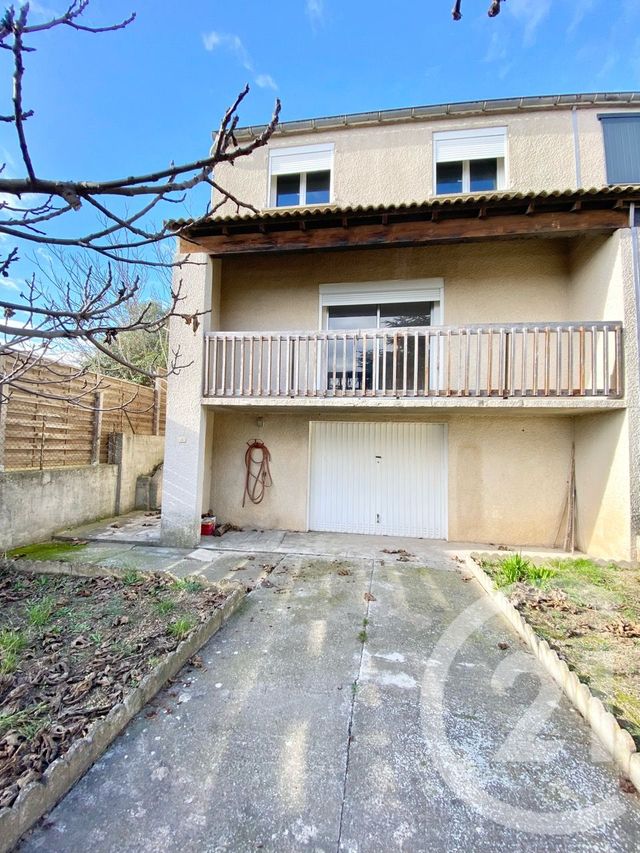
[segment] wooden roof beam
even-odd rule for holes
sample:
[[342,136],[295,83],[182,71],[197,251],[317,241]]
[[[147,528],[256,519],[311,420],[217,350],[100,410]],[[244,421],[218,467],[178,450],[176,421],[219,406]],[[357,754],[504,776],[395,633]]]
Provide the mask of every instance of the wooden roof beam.
[[534,217],[516,213],[480,218],[477,211],[469,211],[469,216],[438,219],[396,219],[386,225],[363,218],[360,223],[353,217],[345,228],[337,218],[334,224],[314,227],[316,220],[308,219],[306,229],[277,228],[277,223],[271,223],[269,233],[261,233],[257,227],[254,232],[225,233],[224,225],[217,234],[203,235],[192,235],[190,240],[181,238],[182,251],[204,251],[218,256],[258,253],[394,246],[418,246],[433,243],[466,242],[489,239],[505,239],[532,236],[574,235],[584,233],[608,233],[628,225],[626,211],[622,209],[583,209],[578,218],[567,209],[563,211],[538,211]]

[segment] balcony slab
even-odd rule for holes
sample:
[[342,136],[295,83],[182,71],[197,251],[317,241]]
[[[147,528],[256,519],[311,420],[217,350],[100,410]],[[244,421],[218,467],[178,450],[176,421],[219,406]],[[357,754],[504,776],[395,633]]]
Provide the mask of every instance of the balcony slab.
[[569,397],[511,397],[507,398],[487,397],[407,397],[400,398],[348,397],[325,398],[311,397],[202,397],[201,404],[209,408],[227,410],[236,408],[261,411],[282,411],[301,410],[309,412],[338,412],[345,411],[392,412],[400,410],[424,413],[434,412],[485,411],[493,413],[520,412],[554,414],[585,414],[601,411],[617,410],[626,408],[625,398]]

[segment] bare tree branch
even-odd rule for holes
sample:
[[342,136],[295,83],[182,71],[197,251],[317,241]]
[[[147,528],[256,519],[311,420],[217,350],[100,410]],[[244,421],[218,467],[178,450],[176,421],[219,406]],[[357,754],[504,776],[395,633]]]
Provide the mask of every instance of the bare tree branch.
[[[206,221],[225,203],[256,213],[255,208],[225,190],[214,177],[218,163],[233,163],[267,144],[279,122],[280,103],[277,99],[270,122],[259,136],[240,145],[236,138],[240,107],[250,91],[246,85],[223,115],[209,155],[183,163],[171,161],[167,166],[110,180],[65,180],[41,175],[30,148],[27,127],[35,112],[25,104],[26,61],[39,35],[65,27],[84,33],[100,34],[122,30],[134,22],[135,14],[108,26],[91,26],[82,20],[91,0],[72,0],[64,12],[39,23],[31,23],[29,3],[8,7],[0,19],[0,48],[7,51],[13,62],[11,112],[0,115],[0,121],[14,126],[24,174],[8,176],[0,164],[0,236],[17,242],[0,260],[0,276],[7,277],[18,260],[19,243],[47,247],[69,277],[65,280],[49,276],[38,263],[43,283],[35,275],[25,281],[18,294],[0,300],[0,395],[7,395],[12,387],[29,388],[25,365],[47,364],[53,389],[57,376],[51,366],[68,345],[88,347],[148,379],[156,375],[146,367],[137,365],[113,344],[121,337],[133,333],[158,335],[172,317],[180,317],[196,331],[201,313],[181,313],[182,283],[172,290],[161,313],[151,311],[141,298],[141,274],[124,274],[124,270],[164,269],[190,263],[189,258],[176,260],[150,256],[148,250],[180,232],[178,226],[169,222],[156,227],[149,216],[163,204],[183,204],[188,193],[201,184],[215,190],[218,197],[194,222]],[[68,222],[81,207],[94,212],[98,222],[69,236],[70,228],[54,230],[58,223]],[[91,254],[99,262],[83,264],[76,275],[59,252],[79,252]],[[176,372],[186,367],[178,350],[169,354],[167,372]],[[121,309],[129,304],[135,307],[124,316]]]
[[[488,11],[488,16],[493,18],[500,14],[501,8],[501,3],[506,2],[506,0],[491,0],[491,2]],[[461,8],[462,4],[462,0],[455,0],[454,6],[452,10],[452,16],[455,21],[461,20],[462,16]]]

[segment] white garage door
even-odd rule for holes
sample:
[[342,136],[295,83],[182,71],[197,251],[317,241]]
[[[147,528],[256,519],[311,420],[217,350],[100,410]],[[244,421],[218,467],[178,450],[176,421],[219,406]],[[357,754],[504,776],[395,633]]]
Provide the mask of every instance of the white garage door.
[[438,424],[327,422],[312,422],[311,426],[310,487],[309,526],[311,530],[437,538],[447,538],[447,499],[446,426]]

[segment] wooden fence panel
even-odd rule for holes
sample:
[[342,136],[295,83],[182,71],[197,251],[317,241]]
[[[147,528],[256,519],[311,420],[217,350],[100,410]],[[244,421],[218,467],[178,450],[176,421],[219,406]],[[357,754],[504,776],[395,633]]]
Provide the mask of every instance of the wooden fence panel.
[[[9,399],[2,407],[2,429],[0,433],[0,470],[66,467],[88,465],[94,462],[108,463],[109,433],[119,432],[143,435],[164,434],[166,414],[166,380],[159,380],[155,388],[91,373],[75,378],[76,368],[53,363],[39,363],[29,368],[11,390]],[[68,401],[69,396],[78,398],[77,404]],[[101,394],[98,406],[96,388]]]

